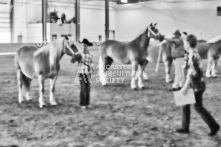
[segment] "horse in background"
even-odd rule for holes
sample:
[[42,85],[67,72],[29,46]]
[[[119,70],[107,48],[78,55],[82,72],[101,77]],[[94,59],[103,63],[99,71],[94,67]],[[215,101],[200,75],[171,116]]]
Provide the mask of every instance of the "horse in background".
[[44,83],[45,79],[49,78],[50,80],[50,97],[49,101],[52,106],[58,105],[57,104],[54,98],[55,85],[58,75],[60,69],[60,65],[59,62],[63,56],[65,54],[71,56],[77,52],[78,52],[79,48],[78,42],[74,41],[74,38],[70,38],[66,37],[55,40],[46,45],[39,49],[33,46],[26,46],[22,47],[16,52],[15,59],[15,66],[17,69],[18,94],[18,100],[20,104],[24,101],[23,95],[25,97],[27,101],[31,100],[30,93],[30,86],[32,79],[36,77],[38,78],[39,86],[39,91],[40,95],[39,100],[39,107],[41,108],[45,106],[46,105],[43,97],[44,91]]
[[[213,39],[209,41],[203,40],[198,40],[197,47],[196,47],[202,59],[208,59],[207,63],[206,76],[207,77],[217,77],[217,73],[216,68],[219,57],[221,53],[221,37],[216,37],[216,39]],[[164,64],[165,68],[165,72],[166,76],[165,77],[165,81],[168,83],[172,81],[171,77],[170,76],[171,72],[171,68],[173,60],[172,53],[172,43],[164,40],[160,44],[154,45],[150,45],[149,49],[148,50],[148,60],[151,62],[157,62],[156,69],[155,71],[157,72],[158,70],[159,63],[161,60]]]
[[[142,74],[148,61],[147,62],[147,58],[148,54],[147,49],[149,45],[150,38],[158,39],[162,36],[161,35],[158,31],[158,30],[155,23],[153,26],[152,22],[146,29],[143,33],[133,40],[129,42],[121,42],[113,40],[108,40],[104,42],[101,46],[100,50],[99,67],[99,75],[102,85],[107,85],[106,72],[113,62],[116,62],[122,64],[131,64],[132,66],[132,73],[131,86],[132,90],[137,88],[136,80],[138,79],[138,87],[140,88],[144,88],[142,76]],[[137,70],[139,66],[141,70],[138,74],[137,71]],[[136,78],[137,74],[139,78]]]
[[203,57],[205,56],[208,59],[207,64],[206,77],[210,78],[211,77],[217,77],[217,70],[216,70],[219,57],[220,57],[221,51],[221,35],[218,39],[217,37],[216,40],[213,39],[207,42],[202,42],[198,43],[197,47],[197,51],[198,49],[200,55]]
[[217,71],[216,69],[218,60],[220,56],[221,52],[221,35],[220,35],[218,36],[217,36],[208,41],[202,40],[198,40],[198,42],[196,48],[198,50],[199,54],[200,55],[202,59],[207,59],[207,67],[205,76],[208,78],[213,77],[217,77]]

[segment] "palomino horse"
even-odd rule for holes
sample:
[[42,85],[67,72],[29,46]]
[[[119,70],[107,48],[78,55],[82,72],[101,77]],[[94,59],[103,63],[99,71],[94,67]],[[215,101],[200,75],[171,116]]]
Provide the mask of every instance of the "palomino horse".
[[39,49],[33,46],[25,46],[20,48],[17,52],[15,56],[15,65],[17,69],[18,92],[19,92],[18,96],[18,100],[20,104],[24,101],[23,96],[24,94],[25,96],[27,101],[31,100],[31,98],[29,92],[31,81],[34,77],[38,77],[39,85],[39,93],[40,91],[39,104],[40,108],[41,108],[46,105],[43,97],[44,91],[44,80],[48,78],[50,79],[50,97],[49,101],[52,106],[57,105],[57,104],[54,98],[55,84],[55,83],[57,79],[59,70],[60,70],[60,66],[59,62],[63,55],[66,54],[70,56],[74,55],[79,49],[78,41],[77,43],[73,38],[64,37],[66,38],[60,38],[46,45]]
[[137,88],[135,75],[136,76],[137,75],[136,71],[137,73],[138,66],[140,66],[141,70],[139,74],[138,75],[138,84],[139,88],[143,88],[144,87],[142,78],[142,74],[145,67],[148,61],[147,60],[148,52],[147,54],[147,49],[149,45],[149,42],[150,38],[158,39],[158,38],[162,36],[160,34],[156,28],[156,24],[152,25],[152,22],[143,33],[139,36],[130,42],[121,42],[113,40],[108,40],[104,42],[101,46],[100,50],[99,69],[99,75],[102,85],[106,85],[107,84],[106,77],[106,72],[114,60],[116,63],[131,64],[132,66],[132,73],[131,88],[133,89]]

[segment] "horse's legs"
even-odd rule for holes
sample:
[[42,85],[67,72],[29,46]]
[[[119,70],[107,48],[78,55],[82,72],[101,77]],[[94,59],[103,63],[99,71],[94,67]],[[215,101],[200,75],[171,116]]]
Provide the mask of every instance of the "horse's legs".
[[22,93],[22,74],[20,70],[17,71],[17,75],[18,89],[18,101],[20,104],[24,101]]
[[216,65],[217,64],[216,61],[217,63],[216,58],[213,58],[211,68],[211,76],[213,77],[217,77],[217,75],[215,71]]
[[144,80],[148,80],[149,78],[146,72],[144,70],[143,73],[143,78]]
[[45,102],[43,97],[44,91],[44,79],[42,75],[38,75],[39,87],[39,91],[40,95],[39,100],[39,107],[42,108],[45,106]]
[[217,69],[219,57],[217,57],[215,61],[215,66],[214,71],[217,75],[218,73]]
[[101,83],[103,86],[107,84],[107,81],[106,72],[111,65],[113,61],[110,57],[105,57],[104,59],[104,63],[103,61],[101,57],[100,56],[99,63],[99,71],[100,79]]
[[[142,77],[143,75],[143,80],[148,80],[149,78],[146,72],[143,70]],[[140,66],[138,66],[138,71],[141,71],[142,67]],[[138,78],[137,76],[136,78]]]
[[54,98],[55,85],[56,79],[57,81],[57,76],[52,79],[50,79],[50,97],[49,101],[52,106],[58,105],[57,104]]
[[99,58],[99,78],[102,85],[103,86],[107,84],[107,82],[105,70],[105,65],[103,60],[101,56]]
[[130,64],[132,64],[132,73],[131,86],[132,89],[136,89],[137,88],[136,81],[136,76],[138,67],[138,63],[135,61],[134,61]]
[[172,61],[166,60],[164,62],[165,68],[165,72],[166,76],[165,79],[166,83],[168,83],[172,82],[172,80],[170,76],[171,70]]
[[211,72],[212,68],[213,58],[212,57],[208,57],[207,65],[206,76],[208,78],[212,77],[211,76]]
[[138,78],[138,87],[142,89],[144,88],[143,79],[144,71],[146,66],[148,62],[148,60],[143,60],[143,61],[139,63],[140,71],[139,69]]
[[146,64],[144,65],[139,65],[140,69],[138,75],[138,87],[142,89],[144,88],[143,79],[143,75]]
[[26,81],[26,92],[25,97],[27,101],[29,101],[33,98],[30,97],[30,86],[32,79],[27,78]]
[[218,74],[217,70],[217,66],[219,57],[215,57],[217,58],[214,58],[212,66],[212,73],[211,71],[212,77],[217,77],[217,72]]

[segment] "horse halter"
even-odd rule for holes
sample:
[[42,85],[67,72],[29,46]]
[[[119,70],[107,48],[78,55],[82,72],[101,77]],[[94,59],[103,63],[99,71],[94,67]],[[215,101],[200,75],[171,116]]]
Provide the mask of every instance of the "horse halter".
[[156,37],[161,33],[158,32],[157,34],[151,30],[151,27],[148,27],[148,35],[149,37],[151,32],[153,36],[154,34],[154,37]]
[[77,52],[75,53],[71,48],[69,44],[68,43],[67,41],[66,44],[66,48],[70,51],[72,55],[79,53]]

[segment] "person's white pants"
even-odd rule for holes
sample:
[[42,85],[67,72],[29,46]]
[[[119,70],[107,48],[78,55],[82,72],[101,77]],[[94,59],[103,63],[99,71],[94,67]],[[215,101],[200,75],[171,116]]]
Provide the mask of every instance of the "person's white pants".
[[183,66],[184,62],[184,58],[182,57],[178,58],[177,57],[174,61],[173,59],[175,74],[174,83],[172,84],[172,88],[177,88],[182,87],[185,81]]

